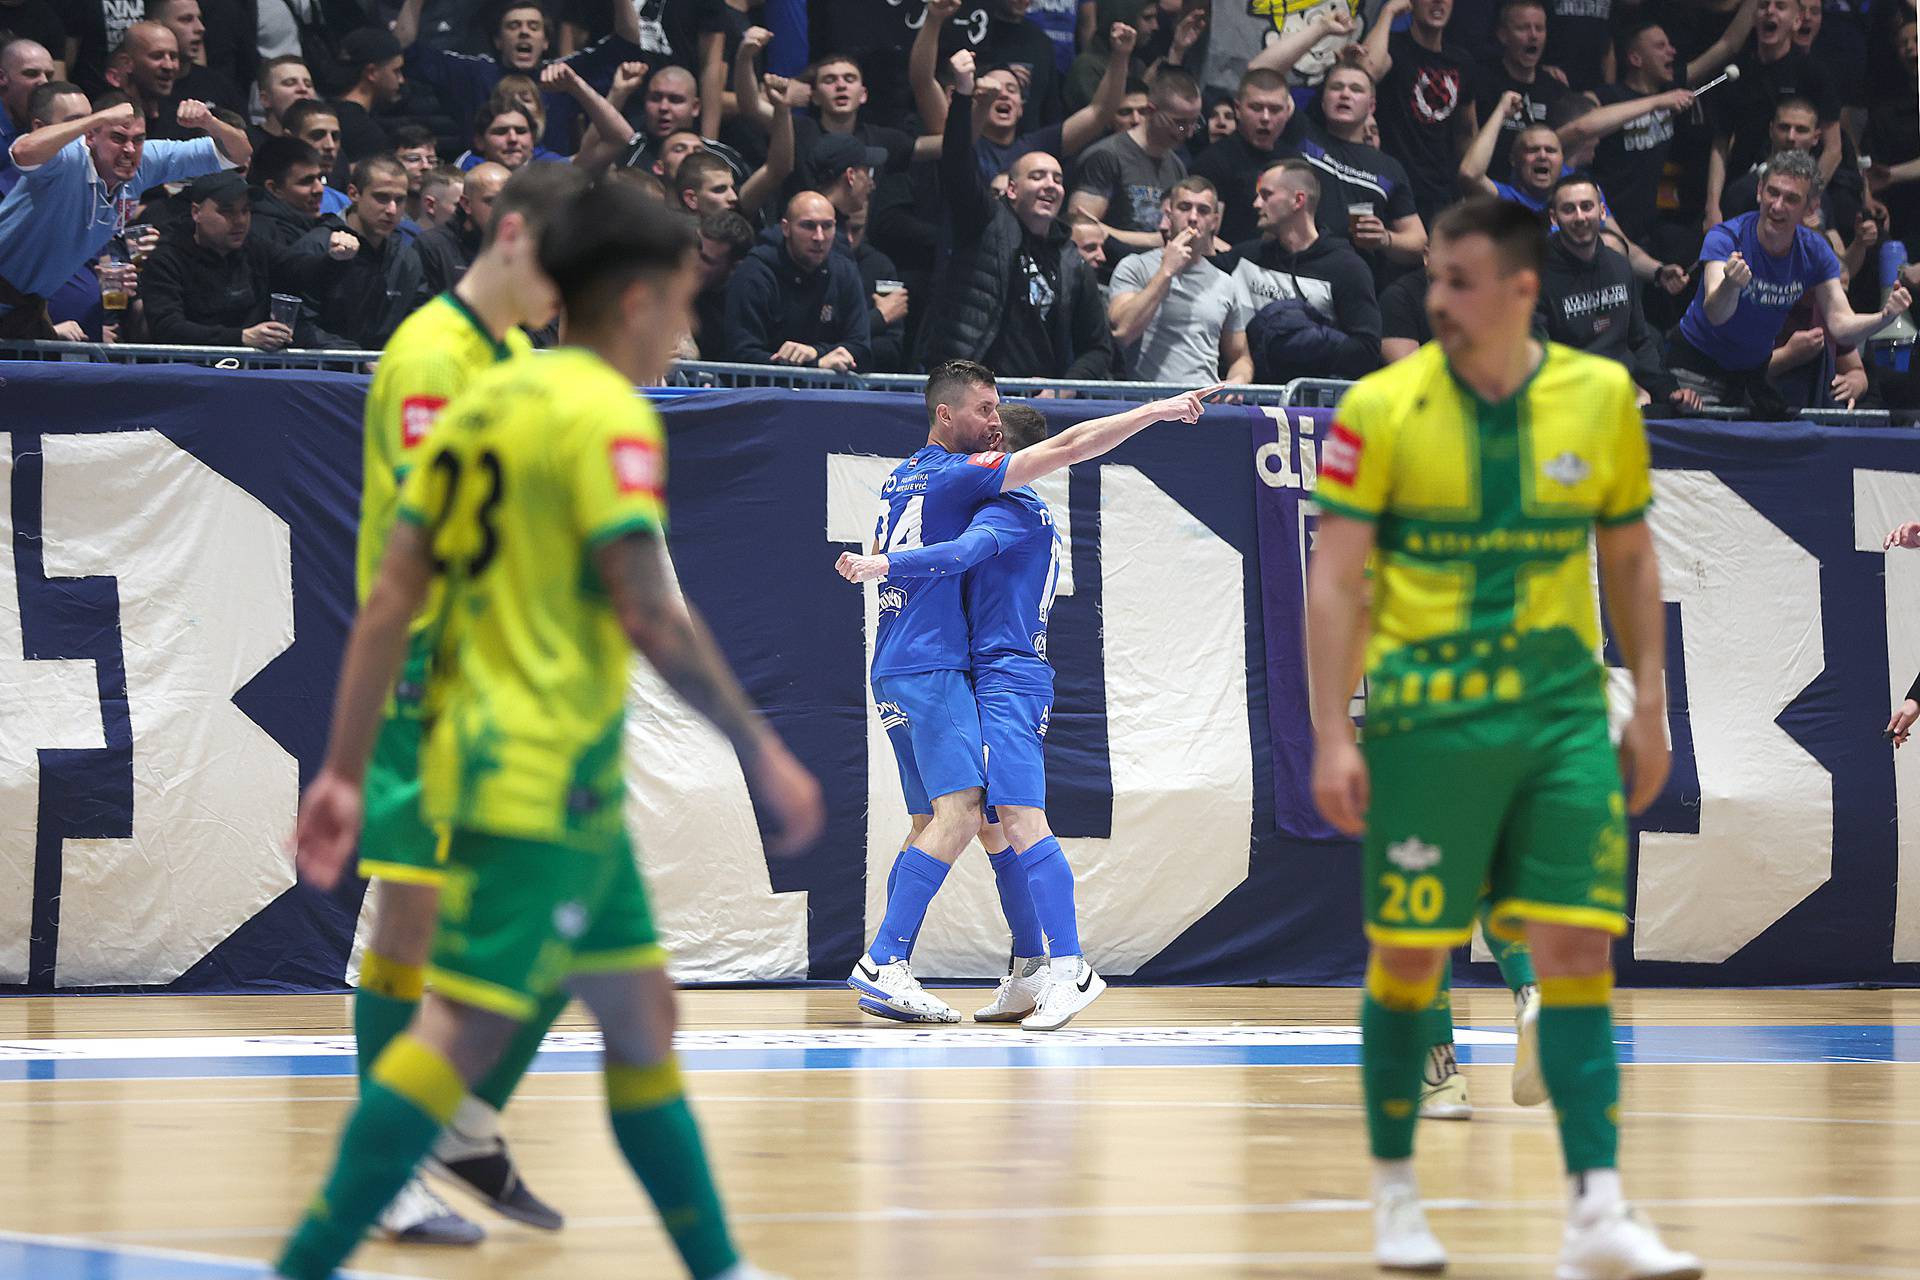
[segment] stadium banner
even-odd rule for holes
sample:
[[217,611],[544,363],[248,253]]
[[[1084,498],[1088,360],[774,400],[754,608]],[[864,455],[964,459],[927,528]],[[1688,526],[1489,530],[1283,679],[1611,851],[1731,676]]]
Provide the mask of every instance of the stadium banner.
[[[23,362],[0,389],[0,989],[300,990],[336,988],[350,971],[360,886],[327,897],[294,884],[284,847],[299,787],[319,764],[341,646],[351,619],[363,377]],[[1301,625],[1318,412],[1217,405],[1199,427],[1161,426],[1041,487],[1067,544],[1049,640],[1057,687],[1047,746],[1050,818],[1078,872],[1083,936],[1104,972],[1150,982],[1352,983],[1361,971],[1357,853],[1313,812]],[[1920,756],[1892,753],[1878,731],[1920,664],[1920,556],[1882,555],[1883,532],[1920,509],[1920,442],[1889,432],[1696,424],[1658,427],[1655,529],[1668,582],[1675,778],[1639,837],[1635,934],[1620,950],[1623,983],[1920,981],[1920,824],[1909,837],[1896,818],[1920,805]],[[790,861],[765,855],[739,769],[722,742],[637,663],[629,738],[631,818],[678,976],[696,982],[840,979],[878,921],[887,869],[907,830],[897,777],[865,680],[879,591],[839,580],[833,558],[871,537],[880,482],[926,435],[918,402],[895,394],[708,392],[668,400],[672,560],[682,589],[706,616],[750,691],[826,787],[829,829],[817,849]],[[964,857],[933,907],[915,961],[925,975],[985,978],[1004,967],[1005,932],[984,858]],[[1036,400],[1056,430],[1110,407]]]

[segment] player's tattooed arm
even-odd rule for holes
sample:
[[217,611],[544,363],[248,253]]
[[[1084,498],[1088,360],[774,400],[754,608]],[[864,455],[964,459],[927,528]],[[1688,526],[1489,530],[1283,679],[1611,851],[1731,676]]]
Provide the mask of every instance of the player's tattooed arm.
[[336,884],[351,855],[360,827],[362,785],[387,698],[405,658],[410,621],[424,601],[433,572],[428,534],[403,520],[393,530],[376,584],[359,613],[349,639],[335,701],[334,721],[326,763],[303,795],[294,838],[297,867],[302,878],[328,891]]
[[753,798],[771,819],[770,852],[792,854],[812,844],[824,823],[824,808],[818,783],[794,757],[760,715],[730,669],[702,619],[684,599],[671,579],[664,546],[655,532],[639,532],[616,538],[595,552],[596,565],[626,635],[673,690],[725,736],[738,754]]

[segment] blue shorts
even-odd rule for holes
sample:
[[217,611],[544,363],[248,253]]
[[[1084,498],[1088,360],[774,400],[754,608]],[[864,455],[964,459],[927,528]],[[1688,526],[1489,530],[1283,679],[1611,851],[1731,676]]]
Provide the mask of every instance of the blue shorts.
[[931,814],[933,798],[986,785],[980,717],[968,677],[960,671],[936,671],[873,678],[872,688],[877,708],[895,755],[909,814]]
[[988,806],[1010,805],[1045,809],[1047,801],[1044,748],[1052,701],[1051,692],[1023,692],[989,686],[975,690],[985,754]]

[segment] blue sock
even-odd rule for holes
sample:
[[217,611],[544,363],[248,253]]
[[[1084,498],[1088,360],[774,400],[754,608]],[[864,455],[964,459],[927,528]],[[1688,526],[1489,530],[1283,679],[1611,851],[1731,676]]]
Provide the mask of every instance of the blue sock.
[[1035,844],[1021,854],[1036,914],[1050,944],[1050,955],[1056,958],[1081,954],[1075,906],[1073,872],[1056,837],[1049,836]]
[[[898,876],[899,859],[897,854],[895,863],[889,870],[886,885],[886,901],[891,903]],[[908,955],[917,945],[918,934],[920,930],[917,927],[907,944]]]
[[1029,886],[1027,868],[1018,855],[1010,848],[1001,853],[987,855],[995,876],[1001,905],[1012,934],[1013,954],[1019,957],[1035,957],[1043,954],[1045,947],[1042,931]]
[[949,866],[913,847],[908,847],[897,857],[891,878],[886,913],[869,953],[875,964],[886,964],[909,957],[930,902],[948,874]]

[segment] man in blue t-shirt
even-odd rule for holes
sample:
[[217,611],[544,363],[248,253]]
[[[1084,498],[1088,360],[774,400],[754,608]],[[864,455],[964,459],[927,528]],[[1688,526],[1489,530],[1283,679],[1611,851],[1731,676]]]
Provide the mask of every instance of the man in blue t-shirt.
[[1828,343],[1835,348],[1853,347],[1871,336],[1911,304],[1907,289],[1895,287],[1878,313],[1856,314],[1839,279],[1841,266],[1824,237],[1803,225],[1803,218],[1822,188],[1817,163],[1807,151],[1783,151],[1772,156],[1761,169],[1757,210],[1717,225],[1707,235],[1701,253],[1703,282],[1670,342],[1668,366],[1708,402],[1751,407],[1775,407],[1777,400],[1765,383],[1767,367],[1784,320],[1804,294],[1812,292]]
[[124,226],[132,206],[147,189],[247,163],[252,151],[245,132],[221,122],[203,102],[182,101],[175,118],[183,129],[203,129],[212,136],[185,141],[147,141],[145,117],[123,94],[103,94],[97,111],[62,123],[48,125],[14,139],[9,152],[21,179],[0,204],[0,338],[52,338],[44,300],[96,256]]
[[[981,824],[986,775],[980,714],[968,676],[973,661],[960,575],[949,573],[883,582],[871,672],[873,695],[893,748],[912,825],[889,881],[885,918],[848,980],[865,1011],[900,1021],[957,1023],[959,1013],[919,986],[908,960],[932,898]],[[842,574],[860,582],[885,573],[885,557],[960,539],[981,507],[1056,470],[1102,455],[1155,421],[1198,421],[1204,399],[1219,388],[1194,391],[1081,424],[1012,456],[994,449],[1001,433],[998,393],[991,370],[973,361],[948,361],[931,371],[926,393],[930,427],[928,444],[889,475],[871,554],[880,572],[850,573],[862,558],[849,553],[840,558]]]

